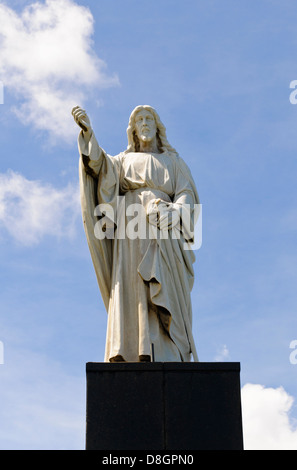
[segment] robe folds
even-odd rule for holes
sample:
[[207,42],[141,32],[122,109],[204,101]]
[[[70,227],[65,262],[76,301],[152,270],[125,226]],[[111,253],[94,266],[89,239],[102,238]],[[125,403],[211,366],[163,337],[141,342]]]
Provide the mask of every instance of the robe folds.
[[[94,134],[87,143],[82,132],[78,140],[80,156],[80,184],[82,213],[85,231],[102,298],[108,314],[105,355],[105,363],[119,356],[128,362],[138,362],[140,357],[151,356],[151,347],[153,343],[155,361],[166,362],[191,361],[191,354],[196,362],[198,359],[192,334],[192,316],[191,295],[194,279],[193,265],[195,257],[185,233],[191,233],[189,222],[193,224],[193,206],[199,204],[199,197],[189,169],[182,159],[175,153],[171,152],[156,154],[125,152],[113,157],[108,155],[98,144]],[[131,237],[121,228],[120,236],[119,219],[126,229],[133,215],[129,208],[142,206],[146,214],[151,205],[156,203],[170,210],[177,210],[180,215],[180,224],[169,229],[165,238],[160,237],[159,229],[155,231],[156,236]],[[102,207],[110,207],[115,217],[100,218],[105,221],[106,237],[98,237],[95,228],[99,221]],[[147,217],[143,217],[141,231],[150,234],[153,227]],[[190,208],[190,215],[184,222],[181,208],[185,207]],[[108,235],[110,229],[113,236]]]

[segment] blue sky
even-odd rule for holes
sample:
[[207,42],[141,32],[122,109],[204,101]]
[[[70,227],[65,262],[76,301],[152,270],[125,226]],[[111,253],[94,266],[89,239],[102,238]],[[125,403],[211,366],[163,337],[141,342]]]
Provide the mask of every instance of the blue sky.
[[[1,449],[38,448],[84,448],[85,362],[103,360],[105,342],[106,314],[97,285],[81,221],[78,194],[78,170],[77,129],[71,118],[71,107],[79,103],[87,109],[100,145],[113,156],[127,147],[126,129],[131,111],[137,104],[150,104],[156,108],[167,129],[168,139],[190,167],[203,205],[203,246],[196,254],[195,272],[196,278],[193,292],[194,320],[193,331],[201,361],[229,360],[241,362],[241,383],[245,386],[244,403],[247,430],[254,429],[246,438],[249,447],[297,448],[296,420],[297,416],[297,366],[290,363],[290,343],[297,338],[297,253],[296,249],[297,219],[296,173],[297,169],[297,106],[290,103],[290,81],[297,79],[296,3],[292,0],[261,0],[257,2],[229,0],[160,0],[143,3],[135,0],[84,0],[14,1],[0,2],[0,77],[4,85],[4,103],[0,107],[0,141],[2,157],[0,163],[0,257],[1,267],[0,308],[0,340],[4,347],[4,364],[0,365],[0,445]],[[277,440],[268,433],[272,425],[280,430]],[[269,416],[260,410],[270,402]],[[263,399],[267,393],[274,397],[272,401]]]

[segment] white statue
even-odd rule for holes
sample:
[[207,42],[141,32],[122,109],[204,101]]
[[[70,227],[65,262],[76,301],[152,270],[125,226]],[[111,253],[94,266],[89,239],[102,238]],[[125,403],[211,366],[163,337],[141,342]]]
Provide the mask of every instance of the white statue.
[[[72,112],[75,121],[82,129],[78,141],[80,156],[80,179],[82,214],[88,243],[101,293],[108,315],[105,356],[105,362],[128,362],[151,361],[153,348],[153,359],[158,362],[180,362],[199,361],[192,334],[192,309],[190,296],[194,279],[193,264],[195,257],[190,247],[193,230],[193,208],[200,202],[189,168],[167,141],[166,130],[157,113],[151,106],[137,106],[131,114],[127,131],[128,139],[128,149],[114,157],[108,155],[98,144],[85,110],[75,106]],[[138,228],[132,218],[136,207],[141,207],[145,213]],[[133,236],[136,228],[141,231],[142,236]]]

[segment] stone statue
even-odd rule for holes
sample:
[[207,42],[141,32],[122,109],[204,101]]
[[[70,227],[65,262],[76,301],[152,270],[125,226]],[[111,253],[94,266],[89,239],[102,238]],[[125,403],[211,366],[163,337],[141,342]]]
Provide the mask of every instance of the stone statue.
[[195,257],[191,247],[193,240],[194,209],[199,203],[197,191],[189,169],[173,147],[169,143],[166,136],[166,130],[154,108],[145,105],[136,107],[131,114],[127,131],[128,145],[126,150],[115,156],[110,156],[98,145],[88,116],[84,110],[77,106],[72,111],[73,118],[82,130],[79,136],[81,204],[85,231],[100,290],[108,315],[105,355],[105,362],[142,362],[154,360],[158,362],[189,362],[198,360],[192,332],[192,309],[190,296],[194,280],[193,264]]

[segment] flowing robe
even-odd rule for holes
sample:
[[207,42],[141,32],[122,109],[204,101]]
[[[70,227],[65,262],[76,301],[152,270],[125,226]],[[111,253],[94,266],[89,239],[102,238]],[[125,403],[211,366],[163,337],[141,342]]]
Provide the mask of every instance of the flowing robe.
[[[186,242],[184,236],[185,230],[190,231],[189,223],[182,220],[183,230],[175,238],[178,228],[169,229],[164,239],[158,237],[127,237],[119,234],[119,227],[115,224],[114,237],[98,239],[93,231],[98,219],[95,215],[95,209],[98,204],[109,204],[113,209],[116,219],[121,219],[127,229],[130,219],[127,214],[132,204],[140,204],[146,211],[150,203],[159,198],[170,210],[174,209],[178,210],[182,219],[181,207],[191,207],[190,219],[192,223],[194,204],[199,204],[198,194],[189,169],[182,159],[175,153],[166,152],[159,154],[124,152],[114,157],[110,156],[100,148],[93,133],[89,142],[85,142],[82,132],[79,137],[81,205],[85,231],[100,290],[108,315],[105,355],[106,363],[119,355],[127,362],[138,362],[140,357],[150,356],[152,342],[154,346],[155,360],[160,362],[181,361],[189,362],[193,353],[194,360],[198,360],[192,335],[192,309],[190,296],[194,280],[193,264],[195,257],[190,247],[184,249]],[[149,234],[152,227],[145,216],[142,220],[142,228]],[[118,204],[119,196],[124,196],[124,207]]]

